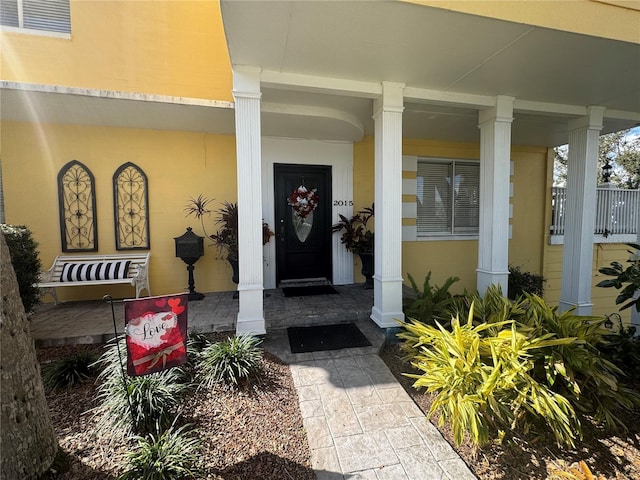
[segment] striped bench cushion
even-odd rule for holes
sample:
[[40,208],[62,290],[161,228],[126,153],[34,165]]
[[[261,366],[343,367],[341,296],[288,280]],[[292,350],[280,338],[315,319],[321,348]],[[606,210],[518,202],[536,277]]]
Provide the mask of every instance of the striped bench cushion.
[[70,282],[100,280],[123,279],[128,278],[128,272],[131,261],[114,261],[110,262],[97,262],[75,263],[64,263],[60,279],[60,282]]

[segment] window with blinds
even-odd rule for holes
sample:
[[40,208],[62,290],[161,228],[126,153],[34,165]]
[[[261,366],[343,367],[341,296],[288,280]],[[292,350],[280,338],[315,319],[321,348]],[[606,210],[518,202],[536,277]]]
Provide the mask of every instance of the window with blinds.
[[475,162],[452,160],[419,159],[417,170],[417,189],[416,193],[417,209],[417,235],[422,236],[449,235],[477,235],[479,230],[479,163]]
[[0,24],[5,26],[53,32],[67,33],[71,32],[69,0],[0,0]]

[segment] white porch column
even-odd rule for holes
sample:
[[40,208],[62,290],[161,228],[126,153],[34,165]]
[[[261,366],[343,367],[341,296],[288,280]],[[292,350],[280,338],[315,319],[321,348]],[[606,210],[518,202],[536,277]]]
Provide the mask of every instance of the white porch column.
[[498,96],[493,109],[479,111],[479,120],[481,151],[480,156],[480,199],[477,286],[479,293],[483,296],[489,286],[493,284],[501,286],[503,294],[507,297],[508,289],[508,260],[509,214],[511,129],[513,118],[514,97]]
[[383,82],[383,96],[376,100],[374,106],[375,136],[375,264],[374,285],[374,302],[371,318],[381,328],[398,327],[396,320],[404,321],[402,306],[402,181],[402,138],[403,84]]
[[238,192],[239,248],[239,309],[236,328],[236,335],[247,334],[261,335],[266,333],[263,304],[262,227],[261,155],[260,90],[260,69],[251,67],[237,67],[233,72],[235,111]]
[[591,295],[594,227],[595,219],[599,134],[602,127],[604,107],[589,107],[587,117],[569,121],[569,141],[567,179],[566,222],[564,239],[562,277],[559,310],[565,311],[575,306],[577,315],[590,315],[592,311]]

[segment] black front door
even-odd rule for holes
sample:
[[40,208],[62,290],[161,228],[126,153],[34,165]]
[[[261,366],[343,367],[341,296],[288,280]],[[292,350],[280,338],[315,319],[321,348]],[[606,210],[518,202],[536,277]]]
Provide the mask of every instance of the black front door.
[[[308,279],[332,279],[331,236],[331,166],[275,164],[274,168],[275,188],[276,255],[277,262],[276,279],[278,284],[285,280]],[[306,202],[317,203],[317,207],[309,213],[304,208]],[[298,207],[289,204],[298,202]],[[301,187],[298,193],[292,196]],[[306,189],[307,193],[302,192]]]

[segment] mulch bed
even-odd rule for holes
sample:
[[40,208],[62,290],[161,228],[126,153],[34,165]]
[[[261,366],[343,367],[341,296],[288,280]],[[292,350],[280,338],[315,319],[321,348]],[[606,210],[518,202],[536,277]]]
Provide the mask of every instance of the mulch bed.
[[[222,388],[196,394],[187,401],[185,408],[189,421],[198,426],[202,442],[202,466],[205,470],[204,479],[281,479],[310,480],[316,478],[310,466],[310,453],[302,423],[297,397],[288,366],[266,351],[263,364],[269,380],[261,387],[246,391],[233,391]],[[581,460],[585,460],[593,472],[609,480],[640,479],[640,412],[624,418],[630,430],[624,434],[613,435],[591,425],[584,426],[584,440],[573,450],[557,447],[553,438],[542,433],[512,438],[507,442],[487,446],[479,449],[467,443],[455,448],[481,480],[546,479],[556,469],[565,469]],[[125,455],[130,446],[117,435],[96,434],[97,420],[89,410],[96,406],[94,382],[88,382],[67,390],[46,392],[61,449],[65,454],[68,470],[48,477],[55,480],[114,479],[123,471]],[[402,359],[400,349],[396,346],[386,346],[381,356],[396,377],[424,412],[428,411],[432,397],[411,388],[412,380],[402,375],[411,369]],[[103,347],[65,346],[38,349],[39,360],[45,362],[84,349],[93,349],[100,353]],[[445,426],[438,429],[453,444],[450,430]]]
[[[262,386],[244,391],[215,388],[207,392],[199,392],[187,400],[184,409],[187,422],[197,425],[202,443],[201,466],[206,473],[199,478],[220,480],[263,479],[316,479],[311,467],[309,449],[302,423],[297,397],[288,366],[266,351],[262,366],[268,379]],[[96,385],[91,381],[65,390],[47,391],[47,399],[61,449],[64,454],[66,466],[48,476],[52,480],[85,480],[90,478],[115,479],[124,469],[126,452],[132,447],[118,434],[99,434],[96,429],[97,419],[90,410],[96,406]],[[44,362],[86,349],[102,353],[102,347],[66,346],[38,349],[39,361]]]

